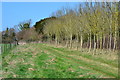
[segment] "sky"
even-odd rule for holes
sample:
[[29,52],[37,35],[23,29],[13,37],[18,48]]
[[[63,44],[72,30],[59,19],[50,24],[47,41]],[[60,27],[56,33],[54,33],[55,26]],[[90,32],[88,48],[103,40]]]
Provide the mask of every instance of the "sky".
[[53,12],[54,12],[62,8],[63,7],[68,7],[68,6],[72,8],[76,7],[80,2],[2,2],[2,30],[5,30],[7,27],[10,28],[14,27],[14,25],[18,25],[21,22],[23,22],[30,19],[32,20],[32,25],[36,24],[34,23],[36,22],[44,18],[45,18],[49,17],[52,13]]
[[97,1],[101,2],[105,1],[109,2],[113,1],[111,2],[115,1],[113,2],[118,1],[120,1],[120,0],[0,0],[3,2],[86,2],[84,1],[91,2],[97,2],[95,1],[99,2]]

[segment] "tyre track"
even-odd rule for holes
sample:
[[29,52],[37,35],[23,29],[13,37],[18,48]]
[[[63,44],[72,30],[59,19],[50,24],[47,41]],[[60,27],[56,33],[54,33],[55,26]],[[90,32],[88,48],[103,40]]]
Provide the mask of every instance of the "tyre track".
[[[103,70],[100,71],[100,69],[96,68],[91,65],[92,66],[88,66],[88,64],[86,63],[84,62],[86,61],[81,61],[83,63],[85,63],[85,64],[82,64],[87,67],[88,67],[88,68],[96,71],[102,73],[111,77],[118,77],[116,75],[112,73],[106,72]],[[60,55],[65,58],[66,58],[75,62],[78,64],[80,64],[80,61],[78,61],[77,60],[73,58],[68,56],[66,57],[64,56],[65,54],[63,56],[63,52],[62,51],[58,51],[50,47],[48,48],[45,46],[44,46],[46,49],[50,51],[50,50],[54,50],[52,51],[59,53],[59,57]],[[62,55],[61,55],[61,54],[62,54]]]

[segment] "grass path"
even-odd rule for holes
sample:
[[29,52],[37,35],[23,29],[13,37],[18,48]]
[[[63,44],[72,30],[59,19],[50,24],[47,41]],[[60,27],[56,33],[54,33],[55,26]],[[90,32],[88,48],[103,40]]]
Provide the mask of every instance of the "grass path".
[[[55,49],[51,48],[48,48],[49,52],[51,50],[55,51],[52,53],[60,54],[57,56],[63,55],[61,57],[67,58],[68,59],[73,60],[73,62],[79,63],[80,65],[80,62],[83,66],[87,66],[88,68],[92,68],[92,69],[100,72],[110,76],[110,75],[116,77],[118,77],[114,74],[117,74],[118,69],[116,68],[114,68],[108,65],[107,64],[107,67],[105,63],[100,63],[96,61],[90,59],[80,56],[72,56],[74,55],[70,56],[69,57],[69,52],[66,56],[66,52],[65,54],[64,51],[59,51]],[[74,54],[75,54],[75,53],[74,52]],[[77,58],[78,57],[80,58]],[[114,72],[113,73],[113,71],[114,71]]]
[[95,57],[89,54],[84,54],[84,52],[74,51],[76,50],[71,50],[63,48],[56,48],[52,46],[45,44],[28,44],[24,45],[20,45],[18,46],[10,52],[5,55],[3,59],[3,76],[7,78],[17,77],[18,78],[94,78],[107,77],[111,78],[118,77],[117,74],[118,69],[117,66],[118,65],[116,61],[117,60],[111,60],[112,63],[110,63],[110,60],[107,60],[103,58],[97,57]]

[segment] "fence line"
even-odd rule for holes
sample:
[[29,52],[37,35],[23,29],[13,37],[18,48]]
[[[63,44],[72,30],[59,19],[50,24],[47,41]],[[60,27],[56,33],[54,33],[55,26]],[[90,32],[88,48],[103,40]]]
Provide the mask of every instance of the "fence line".
[[0,54],[3,53],[7,52],[16,46],[16,44],[0,44]]

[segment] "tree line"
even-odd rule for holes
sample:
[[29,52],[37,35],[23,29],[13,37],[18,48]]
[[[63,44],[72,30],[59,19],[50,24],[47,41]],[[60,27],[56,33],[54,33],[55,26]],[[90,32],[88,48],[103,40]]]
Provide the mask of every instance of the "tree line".
[[118,6],[118,2],[86,2],[79,5],[78,8],[74,9],[68,9],[64,8],[60,10],[59,10],[52,15],[57,17],[57,19],[53,20],[46,25],[45,26],[44,32],[49,38],[49,40],[55,40],[56,44],[63,43],[63,41],[66,45],[68,47],[73,48],[73,43],[78,50],[78,47],[83,48],[89,48],[90,51],[93,47],[94,51],[96,49],[112,49],[114,50],[118,48],[119,44],[117,43],[120,36],[120,29],[118,25],[118,13],[119,15]]
[[[18,32],[11,33],[12,36],[17,38],[19,41],[22,40],[30,42],[31,41],[39,41],[54,42],[58,45],[65,44],[64,46],[71,48],[81,49],[82,48],[88,48],[90,52],[91,49],[95,50],[98,49],[105,49],[114,50],[118,49],[119,45],[120,32],[120,28],[118,24],[119,4],[118,2],[84,2],[80,4],[78,4],[80,5],[73,9],[71,8],[63,8],[53,13],[52,13],[51,17],[43,19],[37,22],[31,28],[31,20],[26,21],[19,24],[15,26],[14,30],[18,30]],[[8,34],[8,33],[10,29],[6,29],[3,36],[3,41],[5,41],[4,38],[6,34]],[[7,38],[7,37],[5,38],[6,40]],[[12,37],[11,39],[13,39]]]

